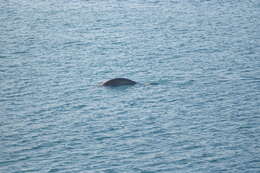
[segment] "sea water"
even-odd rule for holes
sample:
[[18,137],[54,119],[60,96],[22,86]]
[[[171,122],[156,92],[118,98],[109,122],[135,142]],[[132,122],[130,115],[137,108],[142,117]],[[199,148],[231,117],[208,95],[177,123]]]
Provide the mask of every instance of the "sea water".
[[[254,0],[101,0],[1,0],[0,7],[0,173],[40,172],[45,173],[63,172],[70,173],[88,172],[93,173],[165,173],[210,173],[214,172],[253,173],[260,173],[260,1]],[[141,85],[111,88],[101,87],[100,83],[116,77],[124,77],[139,82]],[[148,85],[154,82],[158,85]]]

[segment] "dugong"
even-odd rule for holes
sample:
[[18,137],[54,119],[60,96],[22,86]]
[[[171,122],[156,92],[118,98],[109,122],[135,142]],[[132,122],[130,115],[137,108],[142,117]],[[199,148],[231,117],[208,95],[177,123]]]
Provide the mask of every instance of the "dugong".
[[136,82],[126,78],[115,78],[110,80],[109,80],[103,83],[102,86],[108,86],[113,87],[117,86],[130,85],[134,85],[138,83]]

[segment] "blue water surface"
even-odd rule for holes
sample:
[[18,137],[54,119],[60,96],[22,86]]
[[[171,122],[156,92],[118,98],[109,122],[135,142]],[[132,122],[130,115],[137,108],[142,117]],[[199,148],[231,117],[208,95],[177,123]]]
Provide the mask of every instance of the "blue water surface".
[[[0,4],[0,173],[40,172],[45,173],[97,173],[216,173],[224,172],[235,173],[260,173],[260,1],[254,0],[116,0],[2,0]],[[127,77],[142,84],[136,86],[111,88],[101,87],[99,83],[117,77]],[[155,82],[158,85],[148,85]]]

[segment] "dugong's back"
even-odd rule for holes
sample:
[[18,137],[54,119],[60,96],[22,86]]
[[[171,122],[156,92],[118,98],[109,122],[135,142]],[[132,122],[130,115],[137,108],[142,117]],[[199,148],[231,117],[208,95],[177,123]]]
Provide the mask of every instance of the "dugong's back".
[[135,85],[137,82],[131,80],[126,78],[114,78],[116,79],[112,79],[107,81],[102,84],[104,86],[116,86],[131,85]]

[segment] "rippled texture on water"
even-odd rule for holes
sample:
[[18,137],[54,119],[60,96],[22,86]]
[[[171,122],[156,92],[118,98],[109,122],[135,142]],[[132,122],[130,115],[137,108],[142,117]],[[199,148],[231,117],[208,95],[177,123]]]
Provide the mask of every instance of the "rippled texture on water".
[[[260,4],[258,0],[125,0],[58,0],[2,0],[0,4],[0,156],[0,173],[25,172],[100,172],[113,173],[130,172],[135,173],[182,172],[213,172],[256,173],[260,172],[260,55]],[[137,85],[130,87],[108,88],[100,87],[99,83],[115,77],[126,77],[144,84],[153,82],[159,85]]]

